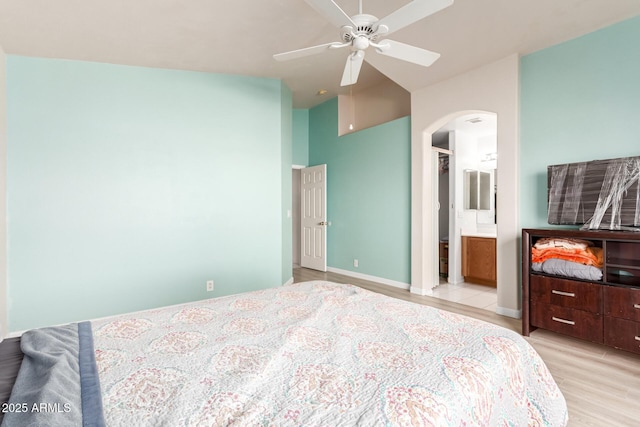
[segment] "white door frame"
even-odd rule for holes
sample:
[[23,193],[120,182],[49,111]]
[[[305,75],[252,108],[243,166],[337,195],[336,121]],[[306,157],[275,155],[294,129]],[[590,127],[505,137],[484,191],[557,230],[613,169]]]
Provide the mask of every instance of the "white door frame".
[[[439,154],[442,150],[441,148],[431,146],[431,165],[434,176],[431,181],[432,191],[432,205],[435,212],[432,218],[432,236],[439,236],[439,219],[438,210],[442,208],[439,203],[439,191],[438,172]],[[434,238],[431,242],[431,248],[432,252],[435,256],[431,256],[431,270],[432,275],[431,280],[428,284],[427,289],[429,292],[434,288],[439,285],[439,239]]]
[[[433,233],[434,239],[432,239],[432,253],[436,256],[432,257],[433,265],[431,288],[432,289],[439,285],[440,280],[439,269],[440,271],[439,260],[440,262],[439,246],[440,240],[434,236],[439,236],[440,224],[438,210],[443,209],[447,210],[449,218],[449,229],[448,236],[452,235],[451,230],[455,228],[455,216],[452,215],[452,211],[450,207],[453,199],[451,196],[452,190],[451,180],[453,179],[453,174],[449,174],[450,180],[449,187],[449,202],[447,206],[440,206],[439,201],[439,154],[442,153],[449,156],[449,162],[450,168],[454,161],[454,151],[436,146],[431,146],[432,164],[432,197],[434,209],[432,220]],[[450,255],[452,250],[451,239],[449,239],[449,247],[448,251]],[[449,273],[452,271],[449,269]]]
[[300,268],[301,242],[301,229],[300,225],[301,215],[300,208],[301,210],[301,187],[300,189],[301,179],[299,176],[295,180],[296,172],[297,170],[297,175],[301,175],[300,170],[306,167],[302,165],[292,165],[292,176],[294,177],[292,185],[292,219],[291,223],[292,227],[292,241],[293,255],[292,259],[293,263],[293,268]]

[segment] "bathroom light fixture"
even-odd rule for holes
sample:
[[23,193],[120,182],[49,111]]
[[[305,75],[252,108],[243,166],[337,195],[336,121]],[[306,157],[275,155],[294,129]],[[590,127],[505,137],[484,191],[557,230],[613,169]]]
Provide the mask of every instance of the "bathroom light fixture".
[[495,153],[489,153],[485,154],[482,160],[480,161],[484,162],[497,160],[497,153],[493,152]]

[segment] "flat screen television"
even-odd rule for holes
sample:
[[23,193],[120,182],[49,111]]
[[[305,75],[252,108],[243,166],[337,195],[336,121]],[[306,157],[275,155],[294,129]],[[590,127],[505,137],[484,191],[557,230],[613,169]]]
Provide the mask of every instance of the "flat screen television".
[[547,166],[548,224],[583,225],[584,229],[631,230],[640,231],[640,156],[564,164]]

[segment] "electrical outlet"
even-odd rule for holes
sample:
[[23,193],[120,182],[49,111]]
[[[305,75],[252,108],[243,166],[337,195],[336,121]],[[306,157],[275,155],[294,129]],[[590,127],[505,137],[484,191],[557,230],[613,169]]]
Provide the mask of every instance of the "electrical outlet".
[[358,267],[359,265],[358,259],[354,259],[353,264],[354,267]]
[[206,288],[207,292],[210,292],[214,290],[214,281],[212,280],[208,280],[206,283]]

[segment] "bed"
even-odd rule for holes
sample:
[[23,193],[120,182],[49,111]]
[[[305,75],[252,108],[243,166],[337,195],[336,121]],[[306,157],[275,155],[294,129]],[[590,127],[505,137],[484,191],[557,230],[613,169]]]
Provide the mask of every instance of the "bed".
[[[292,426],[390,426],[565,426],[568,418],[565,400],[541,358],[519,334],[475,319],[391,298],[350,285],[313,281],[118,316],[114,318],[31,331],[21,336],[25,357],[8,405],[26,404],[27,411],[5,411],[4,426],[20,426],[30,422],[41,425]],[[44,358],[49,378],[40,379],[38,356]],[[32,391],[54,387],[49,394]],[[63,362],[52,360],[51,352],[59,355]],[[51,333],[54,343],[47,342]]]

